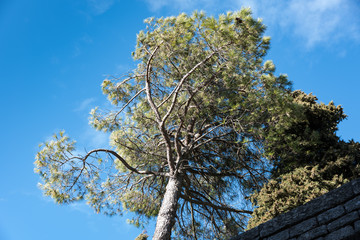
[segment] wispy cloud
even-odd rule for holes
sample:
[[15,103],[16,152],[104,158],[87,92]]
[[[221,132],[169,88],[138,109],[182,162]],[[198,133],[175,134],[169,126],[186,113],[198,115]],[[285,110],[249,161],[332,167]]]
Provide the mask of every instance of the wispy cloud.
[[351,1],[343,0],[327,0],[305,1],[294,0],[288,3],[288,12],[281,21],[290,20],[283,25],[289,29],[292,29],[295,34],[306,40],[307,46],[312,47],[318,44],[323,44],[332,45],[331,42],[335,42],[339,40],[353,40],[357,41],[360,40],[360,28],[358,27],[360,23],[360,15],[358,15],[360,9]]
[[93,215],[94,214],[94,210],[90,208],[91,207],[84,202],[74,202],[69,205],[71,209],[75,211],[80,212],[89,216]]
[[77,39],[74,43],[74,47],[72,55],[73,58],[80,56],[82,54],[82,50],[86,47],[93,43],[93,39],[87,34],[84,34],[81,38]]
[[265,23],[269,28],[270,32],[273,31],[280,35],[287,36],[294,36],[302,41],[306,47],[312,47],[320,45],[331,45],[341,40],[360,42],[360,4],[353,0],[290,0],[286,1],[270,0],[213,0],[209,1],[199,0],[187,0],[183,1],[179,0],[145,0],[149,5],[151,10],[158,10],[165,7],[170,8],[190,11],[196,9],[202,9],[211,13],[218,13],[230,10],[237,10],[247,6],[251,7],[255,16],[263,18]]
[[359,5],[353,0],[291,0],[287,1],[265,0],[247,0],[243,1],[236,1],[238,9],[242,6],[250,6],[256,16],[263,18],[265,23],[274,31],[279,32],[283,35],[293,35],[305,42],[305,46],[310,48],[319,45],[332,45],[340,40],[347,40],[360,42],[360,14],[359,16],[360,9]]
[[197,9],[199,8],[204,9],[212,7],[215,1],[216,0],[145,0],[149,6],[150,10],[153,11],[157,11],[165,7],[175,9],[182,11]]
[[114,0],[88,0],[88,3],[94,15],[100,15],[104,13],[109,10],[114,3]]
[[97,131],[90,126],[87,126],[86,130],[83,132],[79,138],[82,144],[83,145],[90,149],[95,148],[109,148],[109,135],[110,134],[98,131]]
[[86,110],[89,110],[91,107],[91,105],[94,101],[95,103],[95,98],[88,98],[84,100],[78,104],[74,110],[74,111],[78,112]]

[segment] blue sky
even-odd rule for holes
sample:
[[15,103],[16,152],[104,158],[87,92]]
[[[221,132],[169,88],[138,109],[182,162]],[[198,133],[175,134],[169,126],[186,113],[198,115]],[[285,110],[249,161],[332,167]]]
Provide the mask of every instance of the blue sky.
[[[89,112],[94,106],[110,107],[100,89],[100,85],[105,76],[123,73],[135,67],[130,55],[135,46],[136,33],[144,28],[143,19],[152,16],[156,17],[174,15],[184,12],[190,13],[196,9],[215,15],[231,10],[238,10],[243,6],[251,6],[256,17],[261,17],[268,28],[266,34],[272,37],[271,50],[266,58],[274,60],[278,73],[286,73],[294,84],[294,89],[301,89],[308,93],[312,92],[323,102],[333,101],[343,106],[348,117],[340,126],[339,134],[345,140],[353,139],[360,142],[360,94],[359,62],[360,50],[360,3],[356,0],[254,0],[135,0],[131,1],[111,0],[31,0],[0,0],[0,40],[1,116],[0,120],[1,136],[0,201],[0,240],[95,239],[133,239],[143,231],[125,223],[127,216],[110,218],[96,214],[82,202],[66,206],[56,205],[51,199],[43,197],[41,191],[37,188],[38,176],[33,173],[34,156],[39,149],[38,144],[48,139],[53,134],[63,129],[78,142],[78,146],[88,149],[107,146],[107,136],[96,132],[87,125]],[[147,229],[151,236],[153,230],[152,226]]]

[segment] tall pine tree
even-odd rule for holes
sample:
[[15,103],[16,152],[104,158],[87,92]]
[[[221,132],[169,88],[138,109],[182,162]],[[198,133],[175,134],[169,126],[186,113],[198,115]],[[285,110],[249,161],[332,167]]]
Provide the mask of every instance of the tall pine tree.
[[246,217],[252,212],[242,201],[247,190],[259,188],[266,174],[268,164],[263,156],[263,142],[264,130],[275,123],[281,115],[285,114],[290,84],[285,76],[274,76],[274,63],[263,60],[269,48],[270,38],[262,36],[266,27],[260,21],[252,18],[249,8],[237,12],[230,12],[217,18],[208,17],[203,13],[196,12],[192,15],[180,14],[180,16],[146,20],[146,30],[139,32],[135,51],[132,56],[139,66],[124,77],[107,79],[102,84],[103,91],[115,107],[114,111],[103,113],[97,109],[92,110],[91,125],[98,130],[111,133],[111,149],[94,149],[81,156],[75,155],[75,142],[62,133],[43,145],[37,156],[36,170],[44,180],[40,188],[59,203],[67,203],[83,199],[97,211],[109,214],[120,214],[124,211],[134,212],[137,216],[132,222],[139,226],[148,218],[157,218],[154,239],[170,239],[173,229],[179,237],[192,239],[207,238],[223,239],[227,236],[232,236],[245,227]]

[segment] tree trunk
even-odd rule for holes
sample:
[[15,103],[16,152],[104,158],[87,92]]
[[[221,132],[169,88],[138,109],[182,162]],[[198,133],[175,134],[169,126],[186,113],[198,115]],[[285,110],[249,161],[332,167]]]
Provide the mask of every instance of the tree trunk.
[[175,220],[177,208],[177,204],[179,196],[181,189],[181,182],[178,175],[177,177],[170,177],[167,185],[166,190],[162,203],[158,216],[154,235],[152,240],[171,240],[171,230],[175,223]]

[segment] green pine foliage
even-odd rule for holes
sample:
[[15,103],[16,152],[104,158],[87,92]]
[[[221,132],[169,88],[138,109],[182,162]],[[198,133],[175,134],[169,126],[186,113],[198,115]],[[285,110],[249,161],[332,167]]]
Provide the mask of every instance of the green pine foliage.
[[267,137],[267,151],[270,157],[274,162],[273,176],[276,177],[300,167],[319,164],[322,168],[326,162],[335,160],[328,158],[334,156],[333,153],[325,154],[333,148],[340,148],[338,145],[342,143],[336,133],[338,124],[346,117],[341,106],[336,106],[331,101],[328,105],[317,103],[317,98],[311,94],[306,94],[298,90],[292,93],[294,101],[292,109],[291,116],[283,117],[269,133]]
[[147,240],[149,236],[145,233],[142,233],[136,237],[135,240]]
[[[134,70],[123,76],[103,80],[102,89],[114,108],[104,112],[97,108],[91,111],[90,124],[97,130],[110,133],[111,149],[94,149],[82,155],[76,154],[75,143],[62,133],[43,145],[36,158],[36,171],[42,178],[41,189],[59,203],[68,203],[83,199],[98,212],[113,215],[129,211],[135,213],[135,218],[129,222],[141,227],[150,219],[168,218],[169,214],[160,214],[163,205],[176,210],[170,221],[166,221],[175,234],[183,239],[223,239],[236,234],[245,227],[246,219],[251,210],[243,201],[246,194],[262,185],[268,170],[268,163],[264,155],[264,139],[269,127],[274,127],[281,117],[289,114],[288,102],[291,84],[284,75],[276,76],[274,63],[263,60],[270,46],[270,38],[263,35],[265,28],[260,19],[253,19],[250,9],[243,9],[238,12],[229,12],[218,17],[207,16],[202,12],[195,12],[191,15],[184,14],[165,18],[150,18],[145,21],[146,29],[139,32],[133,57],[138,65]],[[174,192],[165,205],[165,196],[170,192]],[[167,187],[168,183],[173,183],[171,191]]]
[[348,179],[344,179],[342,175],[335,175],[329,180],[323,179],[324,171],[320,170],[318,165],[311,167],[300,167],[288,173],[281,175],[281,178],[269,180],[261,189],[261,190],[252,194],[250,199],[256,206],[251,218],[249,220],[247,228],[250,229],[255,227],[279,215],[297,207],[338,187],[347,182],[348,182]]
[[336,134],[338,124],[346,117],[341,106],[335,106],[332,101],[327,105],[318,103],[316,97],[311,94],[306,94],[301,91],[294,91],[292,94],[294,101],[291,113],[280,120],[275,128],[270,129],[267,137],[266,152],[274,164],[271,180],[266,183],[260,191],[255,192],[250,198],[255,208],[251,218],[248,224],[248,228],[252,228],[282,213],[286,212],[315,198],[351,180],[360,176],[360,144],[354,141],[344,142]]

